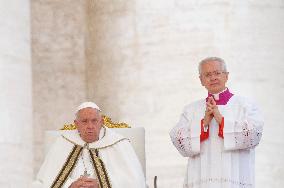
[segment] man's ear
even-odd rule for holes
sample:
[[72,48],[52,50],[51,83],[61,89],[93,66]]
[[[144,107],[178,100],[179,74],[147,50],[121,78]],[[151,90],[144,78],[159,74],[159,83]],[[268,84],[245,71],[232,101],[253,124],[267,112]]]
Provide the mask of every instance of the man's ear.
[[227,72],[226,75],[226,80],[228,80],[229,74],[229,72]]
[[102,116],[100,116],[100,120],[102,125],[104,124],[104,120]]
[[73,121],[80,135],[80,130],[78,128],[78,121],[76,119]]
[[199,75],[199,78],[202,86],[204,86],[203,81],[201,75]]

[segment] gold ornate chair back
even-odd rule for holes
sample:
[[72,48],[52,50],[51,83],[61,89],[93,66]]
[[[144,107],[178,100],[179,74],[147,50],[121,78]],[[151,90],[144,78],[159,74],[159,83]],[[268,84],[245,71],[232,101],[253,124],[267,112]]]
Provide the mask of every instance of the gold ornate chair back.
[[[112,122],[111,118],[105,115],[102,115],[103,120],[104,122],[104,126],[105,126],[109,128],[131,128],[128,124],[124,123],[116,123]],[[74,124],[66,124],[59,130],[73,130],[77,129],[76,125]]]

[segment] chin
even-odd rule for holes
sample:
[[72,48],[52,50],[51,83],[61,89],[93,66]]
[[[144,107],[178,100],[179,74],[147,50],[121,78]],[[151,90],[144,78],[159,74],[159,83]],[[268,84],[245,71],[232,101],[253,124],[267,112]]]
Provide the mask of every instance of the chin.
[[88,143],[94,142],[99,139],[93,137],[91,138],[85,138],[84,141]]
[[213,89],[209,91],[209,93],[214,94],[216,94],[222,91],[222,88],[221,90],[219,89]]
[[91,140],[85,140],[85,142],[90,143],[95,142],[97,140],[95,139]]

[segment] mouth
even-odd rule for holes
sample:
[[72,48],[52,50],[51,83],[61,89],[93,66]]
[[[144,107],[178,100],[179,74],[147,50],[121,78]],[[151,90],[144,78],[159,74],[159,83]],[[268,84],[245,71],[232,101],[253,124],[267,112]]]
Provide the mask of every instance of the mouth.
[[210,86],[216,86],[220,84],[217,83],[211,83]]
[[90,135],[94,135],[94,132],[87,132],[87,135],[92,136]]

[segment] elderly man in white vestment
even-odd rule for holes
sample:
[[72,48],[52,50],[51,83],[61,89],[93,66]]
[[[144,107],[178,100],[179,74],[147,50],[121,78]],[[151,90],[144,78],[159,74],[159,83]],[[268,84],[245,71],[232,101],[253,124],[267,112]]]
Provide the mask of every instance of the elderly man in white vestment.
[[103,120],[101,116],[99,107],[95,103],[89,102],[85,102],[78,107],[76,113],[76,118],[74,122],[78,129],[74,131],[68,131],[59,137],[48,153],[42,166],[37,176],[37,180],[33,185],[38,187],[47,188],[132,188],[144,188],[146,187],[144,174],[140,163],[129,141],[129,140],[118,134],[103,126]]
[[202,99],[185,106],[184,110],[177,125],[171,130],[170,135],[173,143],[182,156],[188,157],[188,162],[187,171],[184,183],[184,188],[252,188],[256,185],[254,181],[255,175],[255,152],[254,148],[259,144],[262,134],[263,124],[263,119],[257,106],[250,100],[246,98],[237,96],[230,92],[226,85],[229,73],[227,71],[225,62],[221,58],[215,57],[210,57],[203,60],[199,63],[199,77],[202,85],[208,90],[208,94],[207,98]]

